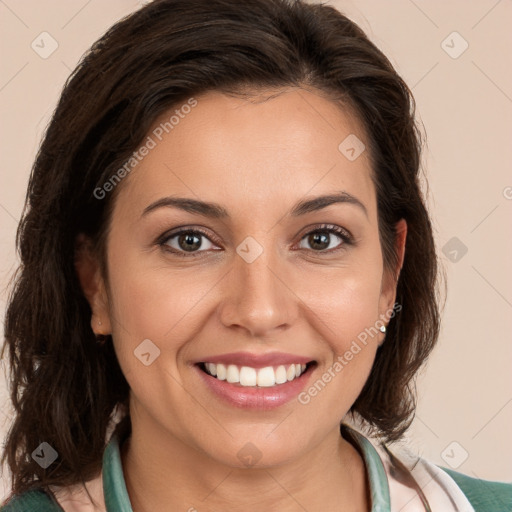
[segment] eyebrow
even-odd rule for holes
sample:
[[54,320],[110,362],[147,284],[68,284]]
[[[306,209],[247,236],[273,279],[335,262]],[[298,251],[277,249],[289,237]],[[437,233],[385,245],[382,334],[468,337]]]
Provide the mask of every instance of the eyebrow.
[[[219,204],[188,198],[169,196],[160,199],[152,203],[144,209],[142,216],[162,207],[172,207],[180,209],[190,213],[197,214],[216,219],[229,218],[230,216],[227,210]],[[291,217],[297,217],[311,212],[318,211],[333,204],[347,204],[354,205],[363,211],[367,218],[369,214],[364,204],[358,199],[344,190],[338,193],[320,196],[310,199],[300,201],[294,205],[290,213]]]

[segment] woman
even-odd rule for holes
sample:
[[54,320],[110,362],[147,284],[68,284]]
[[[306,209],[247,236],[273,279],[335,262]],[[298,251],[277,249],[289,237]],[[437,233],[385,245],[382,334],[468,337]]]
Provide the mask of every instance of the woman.
[[389,62],[355,24],[331,7],[280,0],[159,0],[114,25],[91,49],[66,85],[35,162],[18,239],[23,264],[8,306],[5,331],[12,369],[12,399],[17,413],[3,454],[13,473],[13,495],[1,510],[129,511],[298,510],[506,510],[512,494],[512,485],[478,481],[427,462],[394,455],[385,444],[402,438],[414,415],[413,378],[433,348],[439,332],[436,256],[430,221],[418,185],[420,145],[410,92]]

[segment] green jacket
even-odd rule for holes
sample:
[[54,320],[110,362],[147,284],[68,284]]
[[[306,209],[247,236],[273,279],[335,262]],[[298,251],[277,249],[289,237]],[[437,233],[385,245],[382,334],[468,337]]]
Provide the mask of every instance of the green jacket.
[[[512,484],[489,481],[484,481],[444,468],[442,468],[453,478],[470,501],[476,512],[505,512],[512,511]],[[27,492],[20,496],[14,498],[6,505],[1,508],[1,512],[62,512],[62,508],[49,496],[41,490],[36,490]]]
[[[436,466],[446,472],[455,482],[462,491],[476,512],[512,512],[512,483],[504,483],[477,479],[441,466]],[[104,496],[107,512],[133,512],[131,506],[124,479],[121,461],[119,440],[113,435],[105,450],[103,458],[103,471],[102,476]],[[382,461],[373,445],[363,435],[349,429],[352,435],[361,451],[369,476],[369,481],[371,494],[372,512],[389,512],[391,508],[388,481]],[[62,509],[52,496],[41,489],[36,489],[11,498],[0,508],[0,512],[62,512]],[[444,512],[433,509],[432,512]]]

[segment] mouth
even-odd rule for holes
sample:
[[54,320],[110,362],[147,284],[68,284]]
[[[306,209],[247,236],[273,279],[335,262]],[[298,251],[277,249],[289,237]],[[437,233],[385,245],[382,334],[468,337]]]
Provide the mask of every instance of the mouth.
[[286,355],[280,356],[273,355],[258,357],[243,355],[236,355],[212,357],[194,364],[195,372],[199,378],[198,383],[212,399],[219,400],[226,405],[247,410],[259,411],[276,409],[295,400],[307,385],[318,363],[303,357]]
[[230,384],[248,388],[265,388],[278,387],[298,379],[311,369],[315,365],[315,361],[311,361],[305,364],[301,363],[284,364],[259,368],[223,363],[201,362],[197,365],[200,370],[219,381],[224,381]]

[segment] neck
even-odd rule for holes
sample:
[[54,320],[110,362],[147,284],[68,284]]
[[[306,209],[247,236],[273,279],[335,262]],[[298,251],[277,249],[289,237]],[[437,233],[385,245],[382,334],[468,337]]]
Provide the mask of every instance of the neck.
[[123,445],[121,450],[123,469],[127,489],[134,512],[173,510],[204,512],[218,510],[224,510],[232,512],[262,510],[286,512],[301,510],[315,511],[320,510],[368,511],[370,502],[364,462],[356,449],[340,435],[339,428],[334,429],[315,449],[278,466],[263,468],[241,468],[224,465],[182,442],[170,433],[135,422],[132,426],[132,435]]

